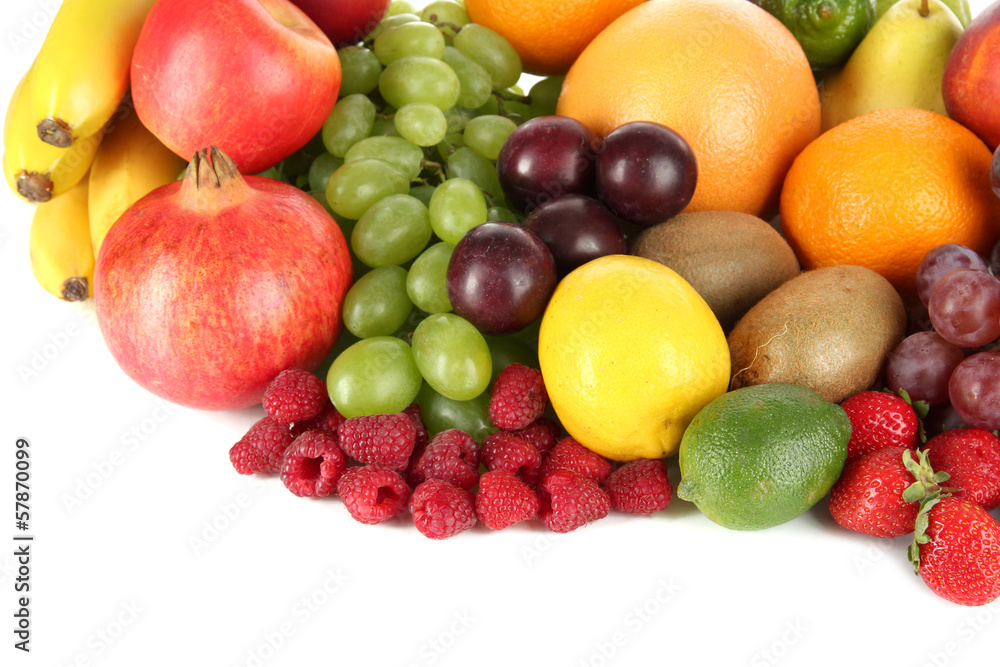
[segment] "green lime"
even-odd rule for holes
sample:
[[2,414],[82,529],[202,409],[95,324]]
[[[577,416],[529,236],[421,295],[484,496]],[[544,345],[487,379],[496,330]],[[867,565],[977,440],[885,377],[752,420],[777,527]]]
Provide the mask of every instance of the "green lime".
[[684,433],[679,449],[681,480],[677,493],[680,498],[693,502],[711,520],[725,527],[738,530],[757,530],[781,524],[803,513],[826,494],[839,477],[845,463],[851,430],[850,422],[844,410],[805,387],[788,384],[763,384],[732,391],[718,397],[698,412]]
[[874,23],[876,14],[876,0],[753,0],[757,4],[780,20],[795,37],[803,49],[811,66],[818,69],[836,66],[844,63]]

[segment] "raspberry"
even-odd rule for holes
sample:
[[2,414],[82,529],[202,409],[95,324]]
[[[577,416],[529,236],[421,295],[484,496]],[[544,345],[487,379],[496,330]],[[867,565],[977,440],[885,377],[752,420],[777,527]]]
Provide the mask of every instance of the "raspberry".
[[339,425],[346,420],[330,402],[320,414],[310,419],[294,423],[290,430],[294,438],[308,431],[321,431],[336,439],[338,437],[337,432]]
[[542,479],[557,469],[565,468],[589,477],[599,484],[603,483],[611,472],[612,466],[608,460],[588,449],[571,437],[566,437],[558,442],[549,453],[542,465],[540,473]]
[[539,517],[542,523],[550,530],[561,533],[569,532],[607,515],[611,504],[609,496],[593,479],[585,475],[566,468],[559,468],[543,477],[540,487],[539,496],[540,502]]
[[264,458],[262,452],[255,446],[245,439],[241,439],[231,448],[229,453],[230,459],[234,467],[239,474],[247,475],[259,472],[263,469],[264,463]]
[[445,539],[474,526],[477,522],[473,498],[470,492],[438,479],[429,479],[418,485],[414,490],[410,498],[409,509],[417,529],[422,534],[433,539]]
[[476,513],[482,523],[492,530],[500,530],[519,522],[535,518],[539,511],[539,498],[531,488],[508,471],[499,470],[485,473],[480,477],[478,492],[475,499]]
[[505,430],[513,430],[523,428],[543,415],[547,405],[548,399],[541,372],[518,363],[514,363],[507,366],[499,373],[493,385],[489,408],[489,415],[493,425]]
[[410,472],[410,479],[415,484],[434,478],[443,480],[467,490],[475,486],[478,479],[479,451],[475,440],[467,433],[458,429],[449,429],[437,434],[428,444]]
[[285,486],[294,494],[301,497],[325,497],[335,490],[337,481],[346,467],[346,458],[338,447],[335,438],[321,431],[309,431],[297,437],[286,450],[280,477]]
[[339,444],[343,452],[351,458],[365,464],[374,465],[398,471],[404,470],[414,447],[416,435],[416,428],[409,416],[403,413],[363,416],[347,419],[338,427]]
[[422,414],[419,404],[415,403],[411,403],[403,412],[412,420],[416,429],[416,434],[414,447],[408,462],[408,469],[412,467],[420,457],[428,442],[428,434],[424,423],[422,419]]
[[513,434],[526,440],[535,447],[544,458],[560,439],[560,427],[558,423],[551,419],[546,417],[541,417],[523,428],[510,431]]
[[537,449],[525,440],[510,433],[500,431],[487,436],[482,443],[481,460],[489,471],[505,470],[513,474],[530,486],[534,486],[538,480],[542,459]]
[[371,525],[383,522],[398,516],[406,507],[409,496],[409,488],[399,473],[388,469],[372,466],[357,466],[346,468],[337,483],[337,493],[342,499],[352,518],[362,523]]
[[266,389],[262,401],[265,412],[281,424],[289,424],[316,417],[329,403],[329,399],[326,384],[317,376],[303,369],[291,368],[280,372],[271,382]]
[[[244,447],[251,447],[258,450],[258,458],[244,456],[242,460],[254,464],[258,468],[252,472],[275,473],[280,472],[284,456],[284,452],[291,443],[293,438],[286,425],[280,424],[269,415],[262,418],[252,425],[240,441],[248,443]],[[230,455],[233,459],[232,449]]]
[[660,511],[668,507],[672,499],[673,489],[666,475],[666,466],[662,460],[649,459],[632,461],[623,465],[609,475],[605,483],[612,505],[617,511],[639,514],[647,514]]

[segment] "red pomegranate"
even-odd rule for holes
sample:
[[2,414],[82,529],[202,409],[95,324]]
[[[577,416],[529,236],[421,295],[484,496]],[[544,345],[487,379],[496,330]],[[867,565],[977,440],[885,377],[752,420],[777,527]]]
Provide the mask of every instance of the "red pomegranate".
[[297,367],[314,370],[323,360],[341,331],[341,304],[351,282],[352,270],[347,243],[338,225],[321,205],[297,188],[272,179],[240,175],[232,160],[215,147],[197,152],[183,180],[160,187],[134,204],[113,226],[102,245],[95,270],[94,294],[99,328],[114,358],[127,375],[156,395],[178,404],[203,409],[241,408],[259,403],[267,385],[282,369]]

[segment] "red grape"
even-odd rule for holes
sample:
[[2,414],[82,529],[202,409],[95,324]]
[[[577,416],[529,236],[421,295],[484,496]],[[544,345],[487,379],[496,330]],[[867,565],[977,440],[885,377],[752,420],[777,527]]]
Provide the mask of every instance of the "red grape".
[[964,358],[963,351],[934,332],[921,332],[909,336],[899,343],[889,356],[886,369],[888,386],[894,391],[905,390],[913,401],[923,401],[932,406],[942,403],[948,399],[949,379],[954,369]]
[[611,212],[595,198],[569,193],[537,207],[526,219],[525,226],[541,238],[549,248],[554,256],[559,276],[564,276],[575,268],[595,258],[611,254],[623,254],[627,251],[625,238]]
[[635,121],[621,125],[606,136],[596,163],[596,185],[598,196],[617,216],[639,225],[650,226],[664,221],[680,213],[687,205],[693,196],[697,180],[697,165],[693,151],[684,138],[672,129],[655,122]]
[[930,320],[929,313],[926,305],[921,302],[916,302],[907,312],[907,326],[906,331],[908,335],[920,332],[929,331],[933,330],[933,326]]
[[988,271],[988,266],[981,256],[974,251],[964,246],[953,243],[948,243],[937,246],[926,253],[918,266],[916,274],[916,284],[919,298],[925,304],[929,304],[930,297],[933,289],[941,278],[954,271],[964,269],[973,269],[983,271]]
[[543,203],[566,193],[591,194],[594,190],[594,163],[600,142],[590,129],[573,118],[557,116],[542,116],[525,121],[505,140],[497,159],[497,175],[508,204],[526,215]]
[[557,283],[556,266],[552,254],[543,241],[525,227],[509,222],[495,221],[481,224],[466,233],[453,250],[446,276],[447,293],[455,313],[472,323],[480,332],[490,335],[503,335],[520,331],[541,316]]
[[988,344],[1000,335],[1000,280],[986,272],[972,269],[962,269],[950,273],[942,278],[932,292],[928,306],[930,317],[936,331],[952,344],[963,347],[976,347]]
[[970,356],[957,366],[950,379],[949,388],[950,401],[956,412],[969,426],[990,430],[1000,429],[1000,352],[981,352]]

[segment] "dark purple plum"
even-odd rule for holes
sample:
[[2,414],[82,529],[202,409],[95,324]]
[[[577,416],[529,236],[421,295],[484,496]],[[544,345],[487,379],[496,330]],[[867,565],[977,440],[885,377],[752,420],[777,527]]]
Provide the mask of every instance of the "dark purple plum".
[[598,197],[616,215],[627,221],[644,226],[658,224],[680,213],[693,197],[697,180],[697,165],[693,151],[684,138],[666,126],[654,122],[634,121],[620,126],[606,136],[596,163],[595,179]]
[[508,204],[521,213],[527,214],[545,202],[564,194],[572,193],[589,195],[594,193],[595,161],[600,142],[590,129],[575,119],[559,116],[544,116],[531,119],[521,124],[505,141],[497,160],[498,178]]
[[511,222],[493,221],[481,224],[466,233],[455,247],[447,271],[446,282],[449,299],[456,314],[468,320],[481,332],[488,335],[505,335],[522,330],[541,316],[557,283],[556,266],[551,252],[540,238],[525,228]]
[[534,210],[526,219],[525,226],[539,237],[549,248],[555,260],[558,275],[562,277],[577,267],[601,256],[626,253],[626,240],[614,217],[606,207],[594,198],[576,194],[567,194],[545,203]]

